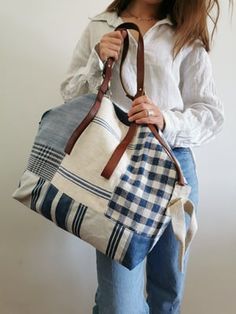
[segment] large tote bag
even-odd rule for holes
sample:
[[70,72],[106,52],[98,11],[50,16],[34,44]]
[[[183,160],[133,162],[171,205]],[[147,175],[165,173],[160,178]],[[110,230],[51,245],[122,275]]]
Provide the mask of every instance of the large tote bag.
[[[82,95],[61,105],[49,109],[42,114],[27,164],[21,176],[17,187],[12,197],[37,213],[52,221],[57,226],[85,241],[103,253],[131,270],[144,259],[160,238],[168,224],[172,222],[174,233],[180,242],[179,267],[183,271],[183,257],[197,229],[197,225],[194,206],[188,198],[190,191],[190,187],[183,175],[179,164],[158,128],[152,124],[145,124],[139,125],[134,122],[129,122],[127,114],[106,95],[111,77],[114,59],[109,58],[104,66],[103,81],[97,94]],[[137,55],[137,93],[133,97],[126,92],[126,95],[132,99],[143,95],[144,71],[144,53],[143,38],[137,25],[132,23],[122,23],[115,30],[132,29],[139,31]],[[127,35],[123,47],[120,72],[121,81],[125,90],[122,80],[122,68],[129,46],[129,40]],[[190,224],[186,229],[185,212],[190,216]]]

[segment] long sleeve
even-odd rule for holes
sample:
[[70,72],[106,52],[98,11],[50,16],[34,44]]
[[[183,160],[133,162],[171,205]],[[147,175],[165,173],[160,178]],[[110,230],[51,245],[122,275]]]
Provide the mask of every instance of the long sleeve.
[[77,43],[75,48],[73,52],[72,59],[64,81],[61,83],[60,88],[61,95],[65,101],[67,101],[80,95],[90,92],[97,92],[97,88],[101,83],[102,77],[103,63],[99,57],[95,49],[95,46],[92,46],[91,41],[91,21],[83,32],[81,37]]
[[172,147],[181,146],[198,146],[211,140],[221,131],[224,120],[224,110],[221,102],[217,95],[212,70],[212,66],[209,55],[202,45],[197,44],[187,55],[182,61],[180,68],[180,89],[184,106],[183,111],[175,110],[164,110],[163,113],[166,124],[163,134],[167,141]]

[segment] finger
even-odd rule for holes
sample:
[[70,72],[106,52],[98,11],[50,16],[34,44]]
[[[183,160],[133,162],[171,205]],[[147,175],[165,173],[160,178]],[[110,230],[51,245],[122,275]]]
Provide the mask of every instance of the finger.
[[150,104],[151,102],[147,95],[143,95],[139,97],[138,97],[133,101],[132,106],[136,106],[138,104],[143,103],[141,102],[145,103],[145,102]]
[[116,45],[121,46],[122,42],[122,40],[117,38],[112,37],[106,38],[108,37],[104,38],[101,40],[101,43],[108,44],[112,44]]
[[121,46],[122,42],[122,40],[118,38],[113,38],[113,37],[109,39],[109,42],[112,44],[114,44],[118,46]]
[[113,50],[119,52],[120,50],[120,46],[109,43],[108,43],[104,45],[102,45],[102,46],[103,49],[106,50],[104,49],[109,50]]
[[131,116],[130,116],[128,120],[131,121],[136,121],[138,119],[147,118],[147,114],[146,110],[141,110],[143,111],[140,111],[136,113]]
[[123,37],[120,31],[118,30],[116,31],[114,31],[107,34],[107,36],[120,39],[121,40],[123,40]]
[[148,123],[152,124],[156,124],[156,119],[154,117],[150,117],[148,118],[142,118],[135,120],[135,123],[140,124],[150,124]]
[[118,52],[115,50],[108,49],[104,50],[104,59],[106,59],[110,57],[112,57],[116,60],[118,60]]
[[131,108],[128,112],[128,116],[131,116],[136,113],[143,110],[147,109],[151,109],[153,108],[149,106],[151,105],[146,103],[140,103],[142,104],[138,104],[133,107],[131,107]]

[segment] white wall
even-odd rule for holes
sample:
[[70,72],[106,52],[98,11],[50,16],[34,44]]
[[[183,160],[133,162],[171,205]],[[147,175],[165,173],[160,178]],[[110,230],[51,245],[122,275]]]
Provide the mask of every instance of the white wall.
[[[64,77],[71,58],[72,52],[82,30],[88,22],[87,17],[94,15],[103,9],[109,2],[108,0],[66,1],[44,0],[38,1],[20,0],[0,1],[0,28],[1,48],[0,52],[1,142],[1,186],[0,239],[0,313],[5,314],[90,314],[96,287],[95,252],[93,248],[70,234],[58,228],[44,218],[37,215],[10,197],[24,168],[37,128],[40,116],[47,108],[63,103],[59,91],[59,86]],[[199,230],[192,247],[183,308],[183,314],[233,314],[236,310],[235,290],[236,272],[236,228],[235,181],[236,175],[235,162],[236,158],[235,141],[236,94],[235,77],[236,70],[235,59],[236,48],[235,35],[236,28],[234,15],[232,25],[227,10],[227,1],[221,1],[223,9],[213,50],[211,55],[218,92],[225,105],[226,119],[224,130],[214,141],[195,150],[197,159],[200,185]]]

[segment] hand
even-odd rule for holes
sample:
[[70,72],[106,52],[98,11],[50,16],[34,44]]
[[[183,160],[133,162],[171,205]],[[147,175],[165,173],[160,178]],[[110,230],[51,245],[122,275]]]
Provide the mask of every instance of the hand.
[[[145,95],[137,98],[133,101],[132,106],[128,113],[129,118],[129,122],[134,121],[138,124],[156,124],[158,128],[162,131],[164,130],[165,125],[165,121],[163,115],[160,110],[154,103],[151,99]],[[146,114],[148,114],[147,110],[153,110],[154,114],[153,116],[149,116]]]
[[127,31],[123,30],[122,31],[118,30],[117,31],[113,31],[104,35],[96,46],[95,48],[99,55],[100,59],[104,62],[110,57],[112,57],[117,61],[119,57],[120,50],[123,43],[123,39],[127,36]]

